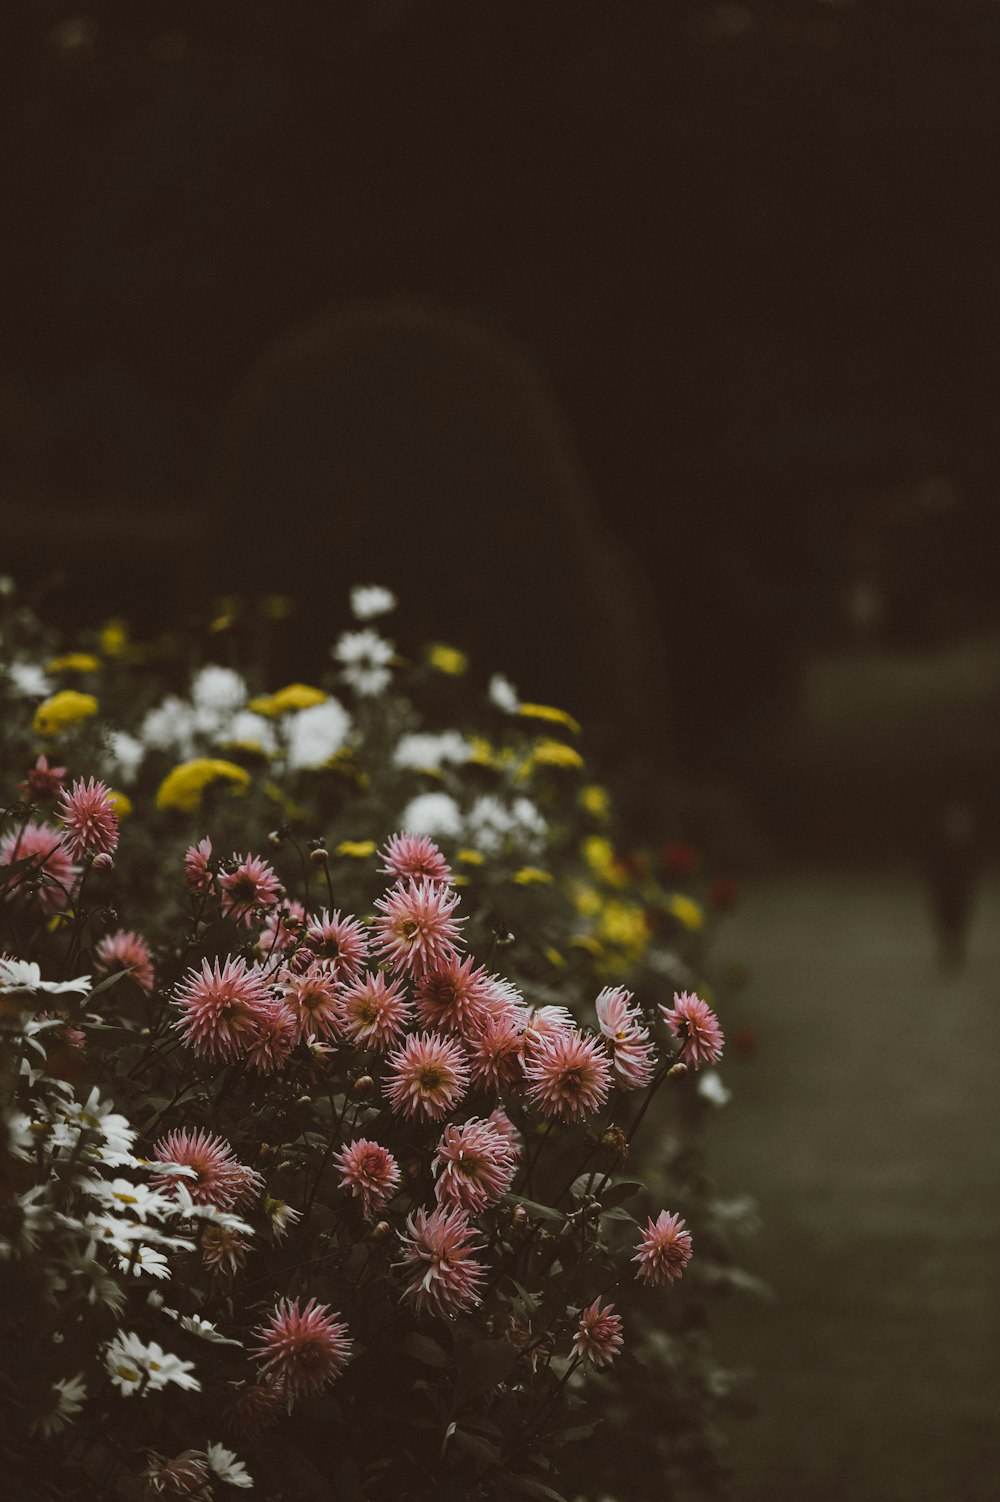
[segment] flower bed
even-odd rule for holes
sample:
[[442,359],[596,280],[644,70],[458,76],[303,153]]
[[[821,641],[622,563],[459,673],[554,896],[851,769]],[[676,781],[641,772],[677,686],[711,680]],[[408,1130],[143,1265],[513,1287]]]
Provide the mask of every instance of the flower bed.
[[[713,1296],[748,1283],[732,1250],[746,1207],[715,1196],[702,1159],[701,1120],[728,1097],[718,1073],[725,1001],[707,982],[707,933],[733,889],[702,877],[687,846],[619,853],[609,793],[586,775],[577,723],[563,710],[524,702],[501,676],[476,693],[463,654],[439,643],[409,661],[370,623],[393,608],[386,590],[354,590],[355,624],[334,643],[328,683],[267,689],[187,644],[137,645],[112,621],[82,651],[62,652],[37,620],[8,598],[2,660],[5,807],[0,835],[0,1079],[4,1100],[0,1223],[3,1425],[18,1497],[211,1497],[244,1488],[263,1498],[714,1497],[721,1483],[718,1424],[732,1381],[713,1361],[705,1313]],[[240,633],[223,615],[206,652],[228,656]]]

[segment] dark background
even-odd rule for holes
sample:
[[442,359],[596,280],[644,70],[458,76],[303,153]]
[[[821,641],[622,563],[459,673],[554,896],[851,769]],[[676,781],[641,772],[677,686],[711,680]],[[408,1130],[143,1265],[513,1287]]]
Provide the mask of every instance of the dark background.
[[[73,584],[51,606],[71,619],[125,612],[152,626],[175,608],[194,533],[211,495],[223,419],[247,371],[286,332],[351,302],[406,298],[477,318],[536,361],[572,433],[600,513],[653,593],[667,673],[657,730],[683,774],[739,786],[768,835],[837,852],[847,809],[853,848],[901,840],[931,788],[961,785],[988,805],[996,747],[997,522],[1000,281],[994,225],[1000,110],[1000,6],[980,0],[659,0],[655,3],[272,0],[68,4],[6,0],[0,51],[3,318],[0,357],[0,477],[8,571],[31,582],[59,563]],[[803,673],[833,654],[928,667],[928,702],[856,724],[810,726]],[[955,697],[956,651],[979,642],[978,690]],[[910,769],[905,818],[888,820],[903,760]]]

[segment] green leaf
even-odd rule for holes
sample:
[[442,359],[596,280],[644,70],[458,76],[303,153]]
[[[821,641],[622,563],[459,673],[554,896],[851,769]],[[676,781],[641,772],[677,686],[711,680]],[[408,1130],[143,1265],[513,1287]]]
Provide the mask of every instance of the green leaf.
[[603,1205],[609,1207],[618,1205],[630,1198],[645,1187],[641,1182],[623,1180],[610,1185],[599,1195]]
[[441,1369],[451,1368],[451,1359],[438,1343],[428,1336],[419,1332],[411,1332],[400,1341],[397,1349],[422,1364]]
[[491,1391],[507,1376],[517,1360],[518,1353],[511,1343],[504,1340],[494,1340],[484,1339],[462,1345],[457,1349],[458,1365],[458,1392],[463,1400],[471,1395]]
[[565,1218],[564,1213],[545,1205],[516,1194],[505,1194],[504,1203],[523,1206],[532,1214],[541,1219],[562,1222]]
[[455,1431],[453,1438],[453,1444],[455,1448],[471,1456],[484,1466],[497,1463],[500,1458],[500,1451],[498,1447],[480,1435],[468,1432],[460,1428]]
[[602,1220],[611,1220],[628,1222],[633,1225],[637,1224],[635,1217],[621,1206],[617,1206],[609,1210],[602,1210],[601,1217]]

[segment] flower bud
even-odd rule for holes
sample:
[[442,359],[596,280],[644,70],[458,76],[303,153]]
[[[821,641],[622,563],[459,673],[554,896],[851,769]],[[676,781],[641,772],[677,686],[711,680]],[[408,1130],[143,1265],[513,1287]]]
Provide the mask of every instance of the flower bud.
[[372,1228],[370,1235],[370,1240],[377,1242],[385,1242],[392,1234],[392,1227],[389,1222],[383,1220],[376,1223]]
[[267,840],[268,844],[273,848],[278,848],[282,843],[282,836],[279,830],[273,830],[268,833]]
[[92,864],[92,869],[97,872],[109,872],[114,870],[115,864],[111,855],[106,852],[102,852],[95,855]]
[[305,1108],[312,1104],[312,1097],[307,1094],[304,1094],[297,1099],[296,1104],[297,1108]]
[[371,1098],[375,1090],[375,1083],[372,1077],[366,1074],[359,1077],[354,1081],[352,1088],[352,1095],[359,1100],[366,1100]]
[[683,1077],[688,1071],[688,1067],[686,1063],[679,1061],[670,1068],[667,1073],[667,1079]]
[[310,851],[309,857],[312,863],[318,866],[322,866],[328,863],[329,858],[329,854],[325,847],[320,846]]

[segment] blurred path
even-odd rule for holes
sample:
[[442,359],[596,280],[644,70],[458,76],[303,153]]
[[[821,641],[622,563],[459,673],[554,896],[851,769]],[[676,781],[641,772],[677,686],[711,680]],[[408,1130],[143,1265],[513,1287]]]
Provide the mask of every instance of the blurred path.
[[809,876],[759,882],[719,936],[717,958],[745,960],[754,977],[726,1022],[753,1021],[761,1038],[756,1056],[722,1069],[734,1101],[712,1118],[712,1167],[721,1189],[751,1193],[759,1200],[764,1224],[748,1262],[775,1289],[775,1304],[733,1303],[719,1312],[719,1352],[732,1367],[754,1367],[757,1377],[743,1389],[761,1405],[757,1418],[734,1425],[732,1456],[737,1502],[996,1502],[1000,1494],[1000,883],[992,879],[980,890],[965,972],[949,977],[937,969],[924,890],[909,877]]

